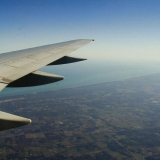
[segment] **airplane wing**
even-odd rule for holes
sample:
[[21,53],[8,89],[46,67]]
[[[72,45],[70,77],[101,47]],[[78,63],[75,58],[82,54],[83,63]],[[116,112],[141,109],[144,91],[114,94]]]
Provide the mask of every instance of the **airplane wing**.
[[[70,41],[54,44],[43,46],[16,51],[0,54],[0,91],[4,89],[6,87],[23,87],[36,86],[55,82],[63,79],[65,77],[57,75],[38,71],[38,69],[44,66],[49,65],[65,64],[70,63],[81,61],[86,59],[71,57],[69,57],[68,54],[81,47],[93,40],[89,39],[78,39],[80,40],[76,40]],[[0,112],[0,130],[8,129],[27,124],[31,122],[31,121],[32,120],[21,117],[2,112]]]

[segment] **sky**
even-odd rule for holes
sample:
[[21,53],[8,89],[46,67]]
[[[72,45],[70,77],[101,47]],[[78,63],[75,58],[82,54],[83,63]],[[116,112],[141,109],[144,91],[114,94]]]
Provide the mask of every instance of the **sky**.
[[90,59],[103,60],[109,61],[146,62],[154,61],[159,62],[160,60],[160,9],[159,11],[160,4],[160,0],[104,0],[38,0],[0,0],[0,17],[1,23],[0,28],[0,53],[33,47],[76,39],[95,39],[95,41],[76,51],[73,55]]

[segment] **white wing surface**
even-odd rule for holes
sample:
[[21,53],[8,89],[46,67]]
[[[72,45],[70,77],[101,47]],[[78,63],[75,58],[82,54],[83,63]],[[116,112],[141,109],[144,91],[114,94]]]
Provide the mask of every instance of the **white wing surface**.
[[0,84],[0,90],[1,90],[6,86],[18,79],[35,71],[40,68],[49,64],[67,55],[71,52],[79,48],[93,40],[75,40],[71,41],[48,45],[45,46],[28,49],[1,54],[0,57]]
[[[67,56],[68,54],[81,47],[93,40],[89,39],[78,39],[80,40],[76,40],[70,41],[54,44],[43,46],[16,51],[0,54],[0,91],[4,89],[6,87],[24,87],[41,85],[55,82],[64,79],[62,78],[64,77],[53,74],[45,73],[37,70],[40,68],[47,65],[53,65],[71,63],[84,60],[86,59],[84,59],[72,57]],[[0,130],[3,130],[4,128],[8,129],[12,127],[17,125],[16,118],[18,116],[14,116],[14,121],[10,120],[12,119],[6,119],[4,115],[11,115],[9,114],[4,114],[4,112],[2,117],[1,112],[0,113]],[[2,124],[6,124],[8,125],[2,128],[1,129]],[[20,127],[20,125],[24,125],[26,123],[18,123]],[[29,119],[27,123],[31,122]],[[13,124],[14,122],[16,123],[14,126]]]

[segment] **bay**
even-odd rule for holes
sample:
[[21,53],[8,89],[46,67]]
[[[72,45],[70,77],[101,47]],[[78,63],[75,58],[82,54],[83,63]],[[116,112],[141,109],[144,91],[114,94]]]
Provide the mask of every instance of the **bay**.
[[158,73],[160,72],[159,62],[120,62],[101,60],[91,60],[93,59],[77,63],[61,65],[51,66],[47,66],[40,69],[42,71],[60,75],[64,76],[65,78],[64,80],[54,83],[41,86],[34,87],[12,88],[7,88],[3,90],[0,94],[0,97],[10,96],[22,94],[26,94],[40,92],[48,91],[53,90],[57,90],[67,88],[71,88],[96,84],[115,81],[128,79],[131,78],[147,75]]

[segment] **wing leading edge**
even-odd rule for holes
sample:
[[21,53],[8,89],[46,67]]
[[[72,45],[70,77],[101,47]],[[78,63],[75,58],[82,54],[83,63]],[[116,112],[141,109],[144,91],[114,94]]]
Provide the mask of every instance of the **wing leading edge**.
[[[43,72],[37,70],[40,68],[47,65],[56,65],[63,64],[72,63],[84,60],[87,60],[85,59],[73,57],[69,57],[68,54],[74,51],[90,42],[95,40],[89,39],[80,39],[78,40],[69,41],[55,44],[48,45],[22,50],[10,52],[4,54],[0,54],[0,91],[1,91],[6,87],[24,87],[41,85],[55,82],[64,79],[64,77],[62,76],[57,75]],[[28,124],[32,121],[26,118],[2,112],[0,112],[0,131]]]

